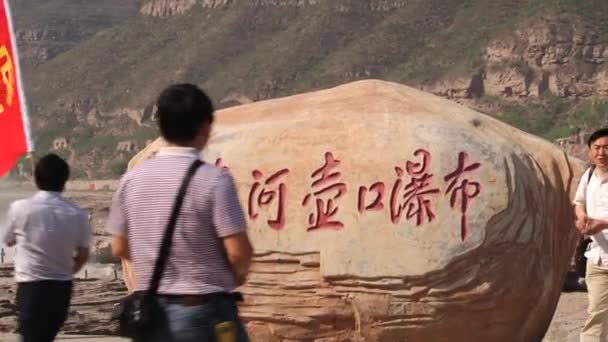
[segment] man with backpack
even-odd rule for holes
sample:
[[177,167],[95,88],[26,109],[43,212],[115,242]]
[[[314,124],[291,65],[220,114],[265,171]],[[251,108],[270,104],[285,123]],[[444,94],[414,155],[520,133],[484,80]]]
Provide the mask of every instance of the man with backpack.
[[581,342],[593,342],[608,341],[608,128],[603,128],[593,133],[588,139],[589,155],[594,165],[586,171],[581,180],[574,200],[576,219],[576,227],[583,234],[591,237],[592,241],[584,256],[587,258],[586,283],[588,291],[589,303],[588,311],[589,315],[581,334]]

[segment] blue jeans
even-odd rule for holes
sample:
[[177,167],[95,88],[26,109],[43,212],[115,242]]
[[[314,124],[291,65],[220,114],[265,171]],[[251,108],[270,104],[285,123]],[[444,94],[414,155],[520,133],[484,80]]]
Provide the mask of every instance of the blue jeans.
[[250,342],[246,331],[238,316],[238,308],[236,302],[230,299],[219,299],[202,305],[188,306],[182,304],[170,303],[161,298],[159,300],[161,308],[164,312],[167,319],[167,324],[163,326],[159,326],[151,335],[145,338],[145,342],[214,342],[215,338],[214,333],[215,329],[215,325],[224,321],[230,321],[236,326],[236,337],[235,342]]

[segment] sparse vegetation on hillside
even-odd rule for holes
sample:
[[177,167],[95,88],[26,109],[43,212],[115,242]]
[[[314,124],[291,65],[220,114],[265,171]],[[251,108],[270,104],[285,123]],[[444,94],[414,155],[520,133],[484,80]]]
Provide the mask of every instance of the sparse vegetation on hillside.
[[[79,156],[94,151],[108,166],[118,140],[136,140],[140,145],[157,134],[154,130],[115,113],[120,108],[143,108],[150,106],[159,90],[172,82],[195,82],[207,89],[219,107],[225,106],[222,99],[235,94],[258,100],[293,94],[365,78],[378,78],[416,86],[470,74],[483,67],[512,69],[530,79],[538,76],[528,63],[518,60],[506,61],[503,65],[485,65],[483,50],[491,41],[513,37],[515,31],[547,18],[555,18],[552,30],[560,31],[560,25],[581,25],[592,28],[598,43],[608,44],[608,0],[435,0],[403,2],[404,6],[386,11],[371,12],[368,3],[342,0],[322,2],[313,6],[253,6],[251,0],[235,1],[226,6],[213,9],[197,6],[185,15],[163,18],[137,16],[138,0],[101,0],[94,3],[71,0],[19,0],[17,24],[23,27],[52,27],[60,31],[80,30],[79,35],[83,39],[40,66],[28,68],[26,82],[29,99],[32,105],[38,145],[45,149],[56,136],[69,135],[78,143],[73,147]],[[567,135],[579,125],[598,125],[605,120],[606,107],[599,100],[566,98],[547,94],[533,99],[507,99],[487,95],[472,101],[473,105],[516,127],[550,139]],[[582,58],[571,66],[577,76],[591,78],[606,67],[601,63],[588,63]],[[103,124],[92,125],[85,119],[90,106],[101,112]],[[349,10],[335,10],[341,4]]]

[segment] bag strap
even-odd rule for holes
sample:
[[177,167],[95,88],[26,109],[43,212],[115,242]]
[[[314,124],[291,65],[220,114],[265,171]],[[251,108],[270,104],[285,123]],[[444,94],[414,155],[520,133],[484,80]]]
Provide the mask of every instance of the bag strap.
[[189,168],[179,190],[178,194],[174,203],[170,218],[167,225],[153,273],[148,291],[146,292],[150,295],[155,295],[159,287],[162,276],[171,250],[172,240],[180,210],[190,182],[198,168],[204,163],[201,160],[197,159]]
[[[585,203],[587,203],[587,191],[589,184],[590,181],[594,173],[596,166],[595,164],[594,164],[590,166],[589,171],[587,177],[587,184],[585,188]],[[587,211],[587,208],[585,208],[585,211]]]
[[592,165],[589,169],[589,171],[587,181],[587,185],[590,182],[591,178],[592,177],[596,167],[596,165]]

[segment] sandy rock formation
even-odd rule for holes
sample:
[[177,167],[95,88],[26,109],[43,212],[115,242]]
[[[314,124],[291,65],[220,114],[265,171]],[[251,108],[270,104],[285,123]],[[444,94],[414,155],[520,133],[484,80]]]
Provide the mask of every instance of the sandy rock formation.
[[[241,309],[253,341],[472,341],[540,341],[551,321],[574,247],[575,235],[570,200],[584,166],[554,145],[447,100],[401,85],[378,81],[361,81],[322,91],[230,108],[218,112],[215,134],[203,155],[208,162],[228,168],[236,179],[257,254],[249,282],[242,290],[247,298]],[[153,155],[163,142],[159,140],[132,159],[131,168]]]
[[585,98],[596,96],[606,96],[608,92],[606,71],[588,72],[603,64],[608,60],[608,45],[598,38],[597,28],[563,20],[559,18],[549,18],[523,27],[515,32],[512,37],[503,37],[490,43],[483,51],[484,69],[481,73],[481,88],[478,80],[480,72],[476,72],[467,78],[445,79],[426,88],[434,93],[453,98],[469,98],[489,95],[518,98],[527,97],[538,97],[546,93],[562,97]]
[[[397,9],[406,7],[409,3],[407,0],[376,0],[365,2],[356,2],[345,0],[338,1],[318,0],[247,0],[249,5],[256,7],[295,7],[299,8],[329,4],[332,10],[338,12],[349,12],[356,8],[363,8],[373,12],[388,12]],[[234,2],[231,0],[146,0],[143,4],[140,10],[140,14],[147,16],[160,17],[165,17],[184,14],[199,4],[204,8],[217,8],[229,5]]]
[[215,8],[227,5],[232,0],[146,0],[140,10],[140,14],[147,16],[162,17],[184,14],[198,4],[202,5],[205,8]]
[[145,2],[140,11],[141,14],[149,16],[159,17],[175,15],[184,14],[193,7],[194,7],[197,1],[195,0],[152,0]]

